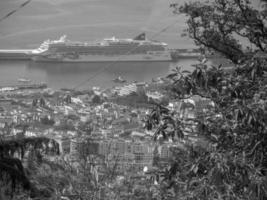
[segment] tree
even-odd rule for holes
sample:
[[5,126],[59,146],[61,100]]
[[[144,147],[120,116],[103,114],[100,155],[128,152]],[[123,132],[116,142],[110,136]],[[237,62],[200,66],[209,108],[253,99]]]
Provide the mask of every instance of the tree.
[[27,169],[31,181],[35,186],[35,191],[36,195],[40,199],[62,199],[62,197],[69,197],[71,190],[71,181],[73,177],[73,171],[70,171],[68,166],[65,160],[61,157],[51,161],[48,159],[43,158],[41,163],[37,161],[36,157],[33,152],[33,155],[27,161],[26,169]]
[[[247,51],[251,53],[256,49],[262,51],[266,50],[267,37],[266,16],[266,8],[260,11],[253,7],[249,0],[215,0],[204,3],[198,2],[191,2],[181,6],[177,4],[172,4],[175,13],[182,13],[188,15],[188,28],[186,31],[190,38],[194,39],[195,43],[199,46],[219,53],[235,63],[239,63],[251,57],[252,54],[247,55]],[[238,38],[246,41],[247,49],[243,47]],[[250,48],[252,44],[253,48]]]
[[32,104],[33,107],[36,107],[38,103],[38,99],[34,98],[36,99],[33,99]]
[[[45,170],[45,174],[38,173],[34,178],[36,183],[40,186],[47,186],[46,189],[52,190],[52,195],[59,194],[63,197],[67,197],[71,199],[77,199],[81,200],[85,199],[89,199],[93,200],[102,199],[104,195],[110,198],[107,194],[111,194],[116,185],[117,169],[118,163],[118,159],[116,158],[113,160],[109,160],[103,156],[98,154],[97,147],[98,146],[97,142],[91,139],[87,139],[78,145],[77,152],[75,160],[66,158],[62,159],[60,163],[53,163],[49,163],[49,167],[52,164],[53,169],[50,173],[49,170]],[[38,171],[40,171],[40,167],[38,167]],[[55,169],[58,170],[56,174]],[[104,194],[100,194],[103,192],[104,190]]]
[[[198,142],[183,139],[177,146],[175,156],[169,167],[160,173],[162,177],[161,185],[164,191],[172,191],[172,196],[178,199],[196,200],[208,199],[237,200],[241,199],[248,200],[262,200],[267,198],[267,149],[266,145],[267,139],[267,67],[266,45],[267,41],[266,26],[266,10],[260,11],[253,8],[247,0],[242,1],[238,0],[217,0],[210,2],[200,2],[188,3],[180,7],[176,4],[172,5],[175,10],[188,15],[188,35],[194,39],[197,45],[220,53],[237,64],[230,70],[224,69],[220,66],[210,66],[203,62],[196,65],[194,72],[182,71],[180,67],[168,76],[172,83],[168,89],[177,100],[188,99],[194,95],[210,99],[215,105],[214,109],[197,116],[194,120],[197,128],[192,132],[199,137]],[[161,135],[166,139],[171,137],[175,134],[182,138],[186,127],[185,120],[180,118],[176,111],[172,111],[160,105],[152,111],[146,125],[150,129],[156,128],[155,136]],[[250,49],[248,55],[243,49],[236,35],[247,39],[254,47]]]
[[41,123],[44,123],[42,124],[52,126],[56,123],[55,122],[53,119],[49,119],[49,117],[48,116],[44,116],[46,117],[41,118]]
[[71,97],[69,93],[67,96],[66,94],[66,98],[65,96],[64,101],[68,104],[72,103],[71,102]]
[[34,185],[30,181],[28,177],[22,162],[23,159],[26,159],[30,152],[35,152],[35,154],[38,158],[40,162],[43,154],[55,153],[59,154],[59,148],[57,143],[53,140],[42,137],[37,138],[25,138],[8,140],[4,140],[0,142],[0,181],[1,185],[5,184],[5,188],[1,188],[1,196],[4,196],[5,199],[15,196],[16,192],[22,189],[30,191],[30,195],[34,197],[36,194],[36,189]]
[[42,97],[40,99],[40,105],[41,107],[45,107],[46,105],[45,99]]
[[92,99],[92,103],[95,104],[101,104],[102,102],[102,100],[100,96],[98,95],[94,95]]

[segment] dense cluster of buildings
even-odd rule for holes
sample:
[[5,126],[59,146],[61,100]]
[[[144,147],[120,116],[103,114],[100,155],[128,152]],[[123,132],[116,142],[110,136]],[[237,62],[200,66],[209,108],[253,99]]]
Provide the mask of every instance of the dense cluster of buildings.
[[[109,95],[126,96],[132,93],[145,92],[149,98],[159,100],[164,96],[159,92],[145,90],[146,84],[142,83],[132,83],[132,84],[114,88],[110,93],[98,89],[80,92],[74,91],[54,91],[48,88],[44,89],[4,90],[0,91],[0,138],[5,140],[20,137],[31,137],[44,136],[56,140],[59,144],[62,155],[74,162],[78,160],[80,152],[97,157],[104,158],[105,162],[111,165],[116,165],[119,171],[124,171],[128,169],[139,171],[146,167],[152,167],[155,156],[158,156],[160,160],[164,161],[171,157],[171,152],[169,147],[174,144],[165,141],[159,145],[154,143],[152,139],[153,133],[144,129],[144,120],[149,112],[148,108],[135,108],[110,102]],[[181,119],[192,118],[202,114],[214,104],[208,100],[194,97],[189,100],[177,102],[169,102],[169,109],[176,112]],[[104,97],[106,101],[94,102],[97,96],[101,101]]]

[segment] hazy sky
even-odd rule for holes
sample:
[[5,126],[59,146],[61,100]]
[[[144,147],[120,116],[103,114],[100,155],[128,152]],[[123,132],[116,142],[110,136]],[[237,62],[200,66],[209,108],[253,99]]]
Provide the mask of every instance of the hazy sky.
[[[168,43],[170,47],[180,48],[193,46],[193,42],[189,39],[180,37],[182,31],[186,26],[184,17],[180,16],[174,15],[169,5],[178,0],[32,0],[29,4],[21,9],[13,15],[0,23],[0,49],[9,48],[37,48],[43,40],[50,39],[58,39],[62,34],[67,34],[69,39],[83,41],[91,41],[108,37],[115,36],[119,38],[124,38],[133,37],[141,32],[145,31],[150,38],[156,39]],[[20,4],[27,0],[0,0],[0,17],[4,16],[11,11],[19,7]],[[160,31],[174,22],[178,22],[166,31],[154,38],[152,36]],[[179,0],[178,2],[182,3],[187,0]]]
[[[185,26],[184,19],[174,15],[168,5],[174,0],[32,0],[31,3],[21,9],[13,15],[0,23],[0,49],[7,48],[36,48],[44,39],[55,39],[64,34],[67,34],[69,39],[73,40],[88,41],[100,39],[107,37],[115,36],[119,38],[133,37],[143,31],[147,32],[148,38],[153,37],[153,35],[178,19],[178,23],[154,39],[166,42],[173,46],[180,45],[192,46],[192,42],[185,41],[180,38],[180,32]],[[25,0],[0,0],[0,17],[4,16],[9,12],[19,7]]]

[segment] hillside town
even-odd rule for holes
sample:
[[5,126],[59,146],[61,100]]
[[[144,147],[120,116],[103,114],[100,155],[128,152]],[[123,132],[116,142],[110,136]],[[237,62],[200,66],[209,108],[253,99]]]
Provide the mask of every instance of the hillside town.
[[[115,87],[107,90],[103,90],[95,87],[90,90],[79,91],[69,90],[60,90],[56,91],[46,87],[42,88],[26,88],[2,87],[0,94],[1,98],[0,103],[1,114],[0,119],[0,134],[1,140],[7,140],[18,139],[24,137],[47,137],[57,141],[60,148],[61,156],[67,159],[71,162],[75,162],[79,157],[80,152],[85,150],[87,155],[103,156],[115,164],[119,164],[117,168],[119,172],[125,172],[131,167],[131,172],[142,172],[144,168],[153,168],[153,160],[156,155],[164,164],[171,156],[171,147],[176,144],[171,141],[164,141],[154,142],[153,139],[155,130],[150,130],[145,129],[145,120],[153,107],[152,102],[159,102],[165,97],[160,91],[155,92],[154,88],[162,86],[166,80],[159,79],[149,84],[147,83],[133,83]],[[187,119],[194,118],[212,107],[212,102],[196,96],[184,101],[168,101],[168,108],[172,111],[180,118]],[[194,124],[188,124],[188,133],[184,133],[189,137],[194,137]],[[183,138],[176,138],[176,142],[183,142]],[[155,148],[157,152],[155,155]]]

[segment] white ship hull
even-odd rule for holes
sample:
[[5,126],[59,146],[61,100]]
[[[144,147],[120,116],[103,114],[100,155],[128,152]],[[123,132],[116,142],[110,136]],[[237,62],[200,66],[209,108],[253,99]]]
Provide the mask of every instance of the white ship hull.
[[171,61],[171,57],[169,53],[170,52],[153,54],[149,54],[121,55],[108,56],[100,55],[81,55],[76,58],[73,58],[64,56],[60,56],[56,55],[52,56],[37,55],[32,57],[32,60],[36,62],[142,62],[149,61],[147,62],[158,61]]

